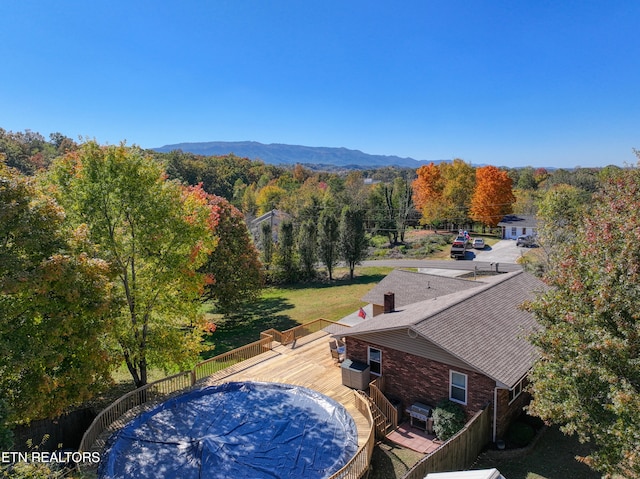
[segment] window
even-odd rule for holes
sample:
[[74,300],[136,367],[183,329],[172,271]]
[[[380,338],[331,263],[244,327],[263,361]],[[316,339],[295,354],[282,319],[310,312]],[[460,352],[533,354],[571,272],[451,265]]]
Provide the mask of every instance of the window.
[[512,227],[511,230],[511,237],[517,237],[517,229],[516,227]]
[[370,367],[370,373],[376,375],[381,375],[382,367],[381,369],[382,355],[382,351],[372,347],[368,347],[368,363]]
[[467,375],[453,371],[450,371],[450,400],[463,404],[466,404],[467,400]]
[[526,235],[526,227],[523,227],[522,230],[522,234],[525,235]]
[[525,379],[523,378],[521,381],[516,384],[513,388],[509,390],[509,403],[513,402],[518,396],[522,393]]

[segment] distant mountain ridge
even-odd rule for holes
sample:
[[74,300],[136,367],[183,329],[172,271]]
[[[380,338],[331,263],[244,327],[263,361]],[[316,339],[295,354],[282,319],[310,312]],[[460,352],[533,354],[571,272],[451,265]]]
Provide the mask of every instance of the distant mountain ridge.
[[[361,151],[344,148],[326,147],[312,147],[296,145],[278,144],[264,144],[252,141],[232,142],[214,141],[216,142],[204,142],[182,143],[153,148],[156,152],[167,152],[179,150],[205,156],[217,156],[230,154],[255,160],[261,160],[266,163],[275,165],[290,164],[329,165],[346,168],[375,168],[387,166],[394,166],[412,168],[418,168],[431,162],[393,156],[368,154]],[[434,160],[436,164],[446,160]]]

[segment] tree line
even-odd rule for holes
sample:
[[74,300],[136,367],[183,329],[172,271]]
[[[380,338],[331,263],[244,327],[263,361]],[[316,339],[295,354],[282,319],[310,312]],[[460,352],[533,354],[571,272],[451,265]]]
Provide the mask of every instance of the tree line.
[[202,299],[212,299],[224,310],[258,294],[262,285],[261,264],[240,212],[225,199],[208,193],[198,185],[185,185],[168,177],[161,163],[137,147],[103,146],[91,141],[76,146],[57,158],[36,175],[24,175],[0,158],[0,345],[3,352],[0,367],[0,437],[6,446],[8,425],[44,417],[54,417],[70,407],[79,405],[110,385],[112,369],[125,364],[137,388],[147,383],[150,368],[169,370],[190,368],[206,347],[202,337],[211,332],[200,307]]
[[[447,221],[477,221],[487,225],[502,213],[476,207],[475,197],[489,196],[510,183],[510,187],[483,204],[494,207],[510,205],[514,213],[539,215],[540,260],[536,268],[550,288],[525,305],[543,327],[531,339],[542,353],[530,376],[531,412],[594,445],[594,452],[584,461],[607,476],[640,477],[640,333],[640,267],[640,171],[637,167],[563,170],[474,168],[461,160],[411,171],[399,170],[378,184],[362,172],[316,173],[299,165],[288,170],[230,156],[207,158],[176,152],[164,155],[125,146],[102,146],[90,141],[77,143],[57,133],[48,140],[33,132],[13,133],[0,130],[0,348],[0,448],[9,445],[8,424],[53,415],[80,403],[109,385],[112,367],[125,363],[137,385],[145,383],[149,367],[182,367],[196,360],[204,345],[202,338],[210,329],[198,307],[202,297],[212,298],[224,308],[234,308],[234,301],[257,294],[263,270],[259,255],[267,265],[292,274],[297,269],[311,275],[316,259],[329,268],[337,258],[357,262],[340,245],[359,245],[363,233],[384,232],[390,243],[403,241],[403,228],[412,223],[434,226]],[[270,261],[266,257],[273,231],[261,225],[260,254],[249,234],[243,217],[280,209],[292,218],[282,223],[277,248],[272,243]]]

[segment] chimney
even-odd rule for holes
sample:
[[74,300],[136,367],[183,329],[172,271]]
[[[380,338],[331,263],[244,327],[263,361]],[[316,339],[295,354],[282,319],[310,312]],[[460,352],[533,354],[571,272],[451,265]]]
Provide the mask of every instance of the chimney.
[[388,292],[384,294],[384,314],[394,312],[395,308],[395,296],[393,292]]

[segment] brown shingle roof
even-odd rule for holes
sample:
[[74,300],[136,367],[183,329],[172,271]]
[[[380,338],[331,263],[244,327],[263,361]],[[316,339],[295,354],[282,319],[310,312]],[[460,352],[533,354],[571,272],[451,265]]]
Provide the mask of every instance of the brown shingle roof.
[[545,284],[531,275],[520,271],[485,279],[478,287],[409,305],[394,313],[382,315],[366,320],[349,330],[349,335],[404,328],[410,328],[427,339],[486,375],[508,387],[515,385],[529,370],[537,356],[536,350],[527,340],[527,336],[534,330],[539,327],[531,314],[520,309],[521,303],[534,298],[535,292],[545,290]]
[[383,304],[384,293],[390,292],[394,293],[396,308],[419,302],[424,300],[447,295],[459,291],[477,287],[479,282],[470,280],[427,274],[395,269],[374,287],[363,297],[362,301],[375,304]]

